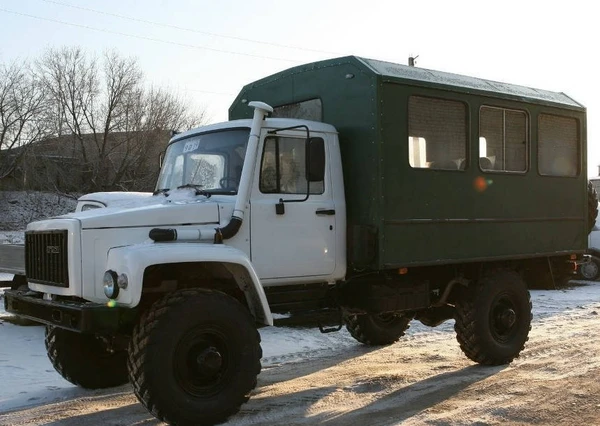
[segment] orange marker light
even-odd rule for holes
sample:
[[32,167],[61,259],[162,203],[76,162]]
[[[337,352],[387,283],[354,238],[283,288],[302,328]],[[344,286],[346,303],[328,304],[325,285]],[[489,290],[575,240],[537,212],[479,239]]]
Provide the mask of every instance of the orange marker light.
[[398,272],[400,275],[404,275],[408,273],[408,268],[400,268],[399,267]]

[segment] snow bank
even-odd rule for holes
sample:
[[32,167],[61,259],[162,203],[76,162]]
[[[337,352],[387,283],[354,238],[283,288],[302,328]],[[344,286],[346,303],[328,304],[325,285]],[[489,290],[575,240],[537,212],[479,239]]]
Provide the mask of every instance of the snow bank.
[[[76,199],[56,194],[39,192],[11,191],[0,191],[0,230],[7,231],[19,231],[25,229],[29,222],[55,216],[61,215],[75,210],[76,204]],[[9,233],[4,233],[0,237],[0,243],[11,243],[11,238],[15,238],[13,234]],[[22,234],[16,233],[18,239]]]
[[0,231],[0,244],[24,244],[24,231]]

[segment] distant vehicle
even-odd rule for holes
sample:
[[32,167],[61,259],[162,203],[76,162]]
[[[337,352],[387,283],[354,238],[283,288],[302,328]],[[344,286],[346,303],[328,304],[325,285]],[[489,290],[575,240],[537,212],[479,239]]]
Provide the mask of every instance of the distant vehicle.
[[[529,284],[544,274],[555,280],[570,276],[586,254],[589,230],[597,215],[597,198],[588,189],[586,162],[586,108],[564,94],[350,56],[298,66],[244,86],[229,110],[230,121],[194,129],[174,136],[167,148],[154,194],[90,194],[81,198],[75,213],[29,224],[25,235],[24,268],[29,290],[6,290],[6,310],[46,324],[46,349],[55,369],[71,382],[86,388],[110,387],[130,382],[139,401],[160,420],[177,424],[218,424],[237,411],[257,384],[262,352],[257,328],[273,324],[272,313],[338,308],[340,327],[320,329],[324,332],[339,330],[344,323],[354,339],[368,345],[391,344],[403,336],[413,318],[432,328],[453,317],[458,342],[466,357],[486,365],[508,364],[523,350],[532,323]],[[0,246],[0,271],[4,259]]]
[[[589,262],[579,265],[578,272],[581,277],[586,280],[598,280],[600,277],[600,218],[597,218],[593,227],[589,235],[588,249],[588,253],[591,257]],[[597,192],[600,184],[600,178],[594,178],[590,179]]]
[[597,194],[600,194],[600,176],[598,176],[596,177],[590,178],[589,181],[592,185]]

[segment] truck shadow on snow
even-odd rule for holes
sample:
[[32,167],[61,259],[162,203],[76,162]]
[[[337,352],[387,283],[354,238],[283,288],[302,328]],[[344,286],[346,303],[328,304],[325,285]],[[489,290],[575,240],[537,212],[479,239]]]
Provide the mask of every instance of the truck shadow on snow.
[[476,383],[484,380],[504,370],[508,366],[498,366],[494,367],[474,365],[455,371],[446,372],[406,386],[375,400],[366,406],[338,415],[321,414],[314,418],[315,423],[328,424],[361,425],[369,424],[392,425],[410,418],[417,414],[449,399]]
[[[451,398],[465,389],[502,371],[507,366],[487,367],[473,365],[454,371],[439,374],[406,386],[380,397],[376,397],[372,402],[360,408],[340,413],[338,403],[330,403],[326,400],[339,400],[342,407],[344,403],[343,395],[333,395],[341,391],[364,396],[369,399],[369,394],[385,391],[390,385],[390,377],[385,376],[375,377],[367,381],[359,381],[343,387],[325,383],[321,387],[314,383],[311,388],[292,393],[261,398],[261,388],[242,408],[241,412],[230,419],[230,425],[275,424],[284,424],[290,425],[301,424],[380,425],[396,424]],[[315,404],[322,402],[325,406],[330,406],[338,411],[325,410],[320,414],[311,414]],[[267,383],[272,381],[267,378]]]

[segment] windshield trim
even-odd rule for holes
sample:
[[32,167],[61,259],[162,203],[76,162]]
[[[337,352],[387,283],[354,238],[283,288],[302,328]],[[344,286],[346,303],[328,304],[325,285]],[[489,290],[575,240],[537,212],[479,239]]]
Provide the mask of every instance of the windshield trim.
[[209,134],[235,130],[241,130],[246,129],[250,130],[250,126],[236,126],[234,127],[226,127],[218,129],[202,132],[194,133],[181,137],[177,138],[176,136],[170,140],[168,144],[165,148],[165,151],[171,144],[179,142],[187,139]]

